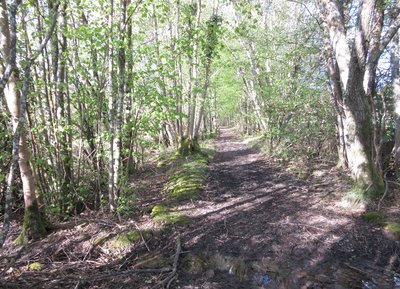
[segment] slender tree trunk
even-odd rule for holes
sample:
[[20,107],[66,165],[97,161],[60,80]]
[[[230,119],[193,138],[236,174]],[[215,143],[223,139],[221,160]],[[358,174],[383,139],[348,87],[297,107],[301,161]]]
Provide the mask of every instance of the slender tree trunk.
[[[11,34],[16,37],[16,19],[17,7],[12,12],[11,10],[10,18],[14,25],[10,32],[10,27],[8,17],[7,5],[5,0],[0,0],[0,7],[0,50],[3,56],[3,61],[0,62],[0,72],[2,77],[1,88],[0,92],[5,93],[8,89],[10,78],[14,78],[14,74],[16,49],[16,39],[11,42]],[[19,114],[17,120],[14,119],[14,115],[12,116],[14,136],[13,141],[12,158],[7,179],[7,186],[5,196],[4,218],[2,230],[0,234],[0,248],[2,247],[8,234],[11,219],[13,195],[12,195],[15,173],[16,168],[18,164],[19,134],[15,127],[14,122],[19,120]],[[5,76],[7,66],[11,70],[8,75]],[[14,110],[14,114],[18,112]]]
[[197,120],[197,124],[195,125],[194,138],[198,138],[201,125],[201,123],[204,119],[204,114],[206,98],[207,98],[210,80],[211,63],[211,59],[207,59],[206,61],[205,68],[205,81],[204,86],[202,91],[202,95],[199,102],[199,114]]
[[193,53],[190,59],[190,68],[189,75],[190,73],[189,86],[189,91],[191,98],[189,101],[189,116],[188,127],[187,132],[189,139],[194,140],[194,134],[196,115],[197,95],[197,91],[199,83],[199,40],[198,33],[197,29],[199,28],[200,24],[202,8],[201,5],[201,0],[197,0],[196,5],[192,0],[192,6],[196,8],[196,21],[193,28],[194,35],[193,36]]
[[[16,153],[18,161],[23,189],[25,209],[23,227],[20,235],[16,242],[23,243],[30,239],[36,239],[43,235],[45,231],[41,218],[35,190],[35,181],[32,169],[30,163],[30,156],[27,143],[25,127],[26,117],[26,99],[30,83],[30,77],[31,67],[36,58],[40,55],[54,31],[57,16],[55,14],[49,31],[35,55],[29,58],[24,70],[24,80],[21,94],[17,85],[17,77],[15,72],[12,73],[10,80],[4,91],[8,108],[12,118],[12,125],[14,133],[14,160]],[[10,32],[7,24],[2,26],[1,30],[3,42],[1,46],[3,56],[8,62],[11,57],[11,50],[13,49],[9,42]],[[4,10],[6,6],[5,2],[0,3]]]
[[263,131],[267,131],[267,125],[264,118],[262,111],[261,105],[258,99],[253,80],[251,78],[249,79],[246,78],[246,74],[244,68],[242,68],[240,72],[241,73],[244,84],[245,92],[247,96],[251,101],[253,105],[254,111],[257,118],[257,121]]
[[116,207],[116,196],[117,190],[115,180],[115,174],[119,173],[115,171],[115,147],[114,149],[115,141],[115,109],[114,86],[114,79],[113,42],[114,37],[113,33],[114,17],[114,0],[111,0],[110,3],[111,11],[108,20],[109,37],[108,50],[108,84],[107,88],[108,100],[108,121],[109,129],[108,127],[109,141],[109,168],[108,191],[109,205],[110,211],[114,211]]
[[60,161],[60,169],[62,173],[60,192],[60,206],[62,214],[66,213],[70,195],[73,176],[72,171],[73,162],[72,153],[72,144],[69,136],[68,129],[64,129],[71,125],[68,115],[70,114],[67,96],[66,72],[67,52],[67,40],[64,29],[67,29],[67,23],[66,12],[67,6],[65,3],[60,14],[61,31],[61,52],[58,66],[56,91],[57,117],[58,126],[63,128],[60,138],[60,152],[61,156]]
[[395,132],[394,158],[394,163],[396,175],[397,179],[400,179],[400,77],[399,64],[400,60],[399,49],[399,36],[397,33],[393,40],[393,46],[391,50],[392,77],[393,85],[394,110]]

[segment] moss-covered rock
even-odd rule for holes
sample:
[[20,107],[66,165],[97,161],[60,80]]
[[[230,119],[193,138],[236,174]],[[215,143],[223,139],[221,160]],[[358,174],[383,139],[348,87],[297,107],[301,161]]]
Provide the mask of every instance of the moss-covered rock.
[[39,271],[43,270],[44,266],[44,265],[39,262],[32,262],[34,263],[30,263],[27,268],[29,272],[30,271]]
[[146,231],[140,233],[139,231],[135,230],[131,231],[130,231],[118,234],[105,242],[104,246],[111,249],[125,249],[130,247],[135,244],[135,243],[141,239],[141,233],[145,239],[149,237],[150,233]]
[[162,154],[158,157],[157,167],[160,168],[170,164],[171,163],[175,161],[179,158],[179,154],[178,154],[174,152],[166,152]]
[[154,218],[164,215],[169,213],[169,208],[163,205],[159,204],[154,206],[151,211],[151,216]]
[[400,223],[391,222],[387,222],[385,228],[386,231],[393,235],[396,239],[400,240]]

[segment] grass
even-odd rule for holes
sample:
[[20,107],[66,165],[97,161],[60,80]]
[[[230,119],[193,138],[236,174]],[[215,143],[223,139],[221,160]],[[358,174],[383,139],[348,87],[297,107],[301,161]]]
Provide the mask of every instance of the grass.
[[370,198],[367,196],[363,190],[356,187],[353,187],[352,189],[343,196],[342,201],[343,206],[352,209],[358,209],[364,207],[370,202]]
[[382,224],[385,218],[385,214],[383,212],[371,211],[370,212],[366,212],[362,217],[363,220],[369,223],[374,224]]

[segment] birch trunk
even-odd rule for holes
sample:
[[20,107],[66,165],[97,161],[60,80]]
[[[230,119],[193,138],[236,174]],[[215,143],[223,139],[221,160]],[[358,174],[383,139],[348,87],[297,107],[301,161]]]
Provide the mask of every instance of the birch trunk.
[[190,68],[189,75],[190,73],[189,86],[189,91],[190,95],[189,102],[189,117],[187,133],[189,139],[194,140],[194,132],[196,116],[197,95],[197,91],[199,83],[199,44],[198,33],[197,29],[198,29],[200,25],[202,4],[201,0],[197,0],[196,5],[192,0],[193,7],[196,7],[196,21],[194,27],[192,28],[194,33],[193,38],[193,52],[190,63]]
[[109,168],[108,189],[109,209],[113,212],[116,207],[116,192],[117,190],[115,180],[115,174],[118,172],[115,172],[115,153],[114,149],[115,143],[115,108],[114,87],[114,63],[113,58],[114,54],[113,49],[113,43],[114,35],[113,37],[114,14],[114,1],[112,0],[110,2],[110,7],[111,11],[108,19],[109,39],[107,55],[108,61],[108,83],[107,87],[108,107],[108,118],[109,150],[109,155],[108,164]]
[[397,34],[393,41],[393,46],[391,52],[391,56],[393,84],[394,111],[395,131],[394,159],[394,163],[396,175],[397,179],[400,179],[400,78],[399,63],[400,59],[399,52],[399,35]]

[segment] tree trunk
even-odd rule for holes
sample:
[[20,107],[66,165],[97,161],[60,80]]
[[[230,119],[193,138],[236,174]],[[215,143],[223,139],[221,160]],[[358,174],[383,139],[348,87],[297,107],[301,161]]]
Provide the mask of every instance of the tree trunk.
[[337,63],[338,72],[340,79],[340,87],[330,71],[331,84],[335,85],[334,90],[338,89],[343,98],[343,128],[347,159],[350,171],[362,198],[367,198],[382,193],[384,189],[383,177],[375,162],[374,155],[374,144],[372,140],[375,132],[371,122],[373,116],[373,100],[375,88],[375,79],[377,63],[390,38],[394,36],[394,30],[398,29],[399,21],[394,22],[395,26],[388,29],[385,36],[381,37],[383,21],[382,7],[373,1],[363,2],[354,13],[358,13],[354,41],[349,41],[343,12],[345,8],[340,1],[330,0],[318,0],[319,12],[324,24],[325,36],[330,41],[325,44],[326,49],[331,49]]
[[399,35],[397,34],[393,41],[393,47],[391,50],[392,78],[393,84],[394,112],[395,132],[394,159],[394,165],[397,179],[400,180],[400,78],[399,63],[400,59],[399,52]]
[[108,83],[107,87],[108,105],[108,117],[109,149],[109,157],[108,164],[109,168],[108,189],[109,207],[110,211],[114,211],[116,207],[116,196],[117,190],[115,180],[115,174],[119,172],[115,172],[115,154],[114,150],[115,142],[115,108],[114,87],[114,80],[113,41],[114,37],[113,33],[114,17],[114,1],[112,0],[110,2],[111,8],[111,12],[108,19],[109,38],[108,49]]
[[[25,127],[26,109],[26,94],[21,96],[18,89],[16,72],[13,71],[7,84],[4,89],[4,95],[6,99],[7,106],[10,112],[12,128],[15,136],[13,146],[13,159],[18,161],[23,189],[25,209],[23,227],[20,235],[17,240],[20,244],[28,240],[33,239],[37,239],[45,234],[45,229],[41,220],[38,203],[36,198],[35,185],[35,181],[32,169],[30,165],[30,157],[26,137]],[[11,51],[14,47],[10,47],[10,33],[8,20],[5,12],[7,8],[5,1],[1,1],[1,15],[2,19],[1,32],[1,51],[6,63],[10,61]],[[5,68],[4,64],[0,67],[1,73],[5,73]],[[9,184],[12,185],[12,179]]]

